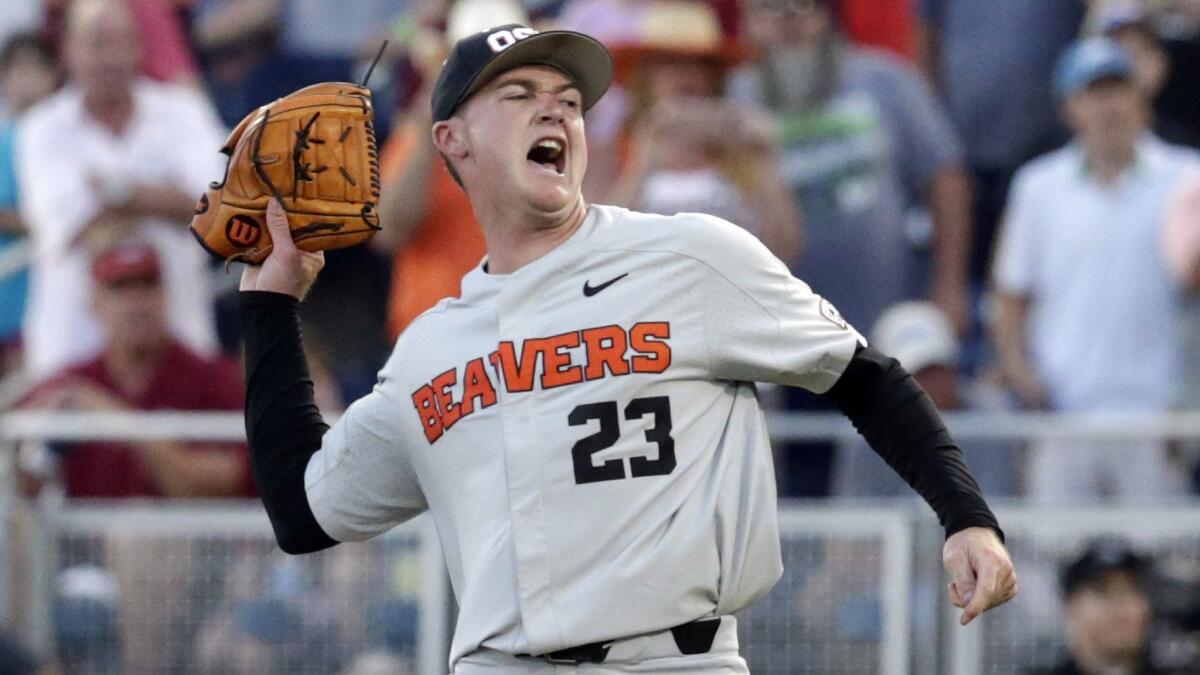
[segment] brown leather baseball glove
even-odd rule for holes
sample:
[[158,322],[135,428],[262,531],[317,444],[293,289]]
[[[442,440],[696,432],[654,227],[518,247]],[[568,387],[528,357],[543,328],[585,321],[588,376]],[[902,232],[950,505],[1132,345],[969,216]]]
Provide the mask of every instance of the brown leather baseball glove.
[[229,156],[224,180],[212,184],[198,202],[190,229],[207,251],[224,260],[260,264],[271,251],[271,237],[266,227],[265,212],[269,199],[279,199],[287,212],[293,239],[301,250],[312,251],[341,248],[361,243],[380,230],[377,211],[380,186],[379,168],[370,90],[353,84],[333,82],[311,85],[255,110],[235,128],[220,151]]

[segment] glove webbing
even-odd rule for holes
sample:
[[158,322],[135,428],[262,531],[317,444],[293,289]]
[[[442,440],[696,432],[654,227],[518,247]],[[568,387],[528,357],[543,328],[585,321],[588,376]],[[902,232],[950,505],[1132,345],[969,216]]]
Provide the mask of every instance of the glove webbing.
[[[296,134],[296,141],[292,149],[293,176],[292,197],[293,203],[297,199],[299,182],[314,180],[314,175],[329,169],[324,165],[314,166],[302,161],[303,151],[309,148],[311,144],[324,144],[326,140],[310,137],[311,129],[321,114],[318,110]],[[264,111],[264,117],[258,128],[250,160],[256,174],[270,190],[275,199],[286,209],[281,193],[262,167],[265,163],[261,157],[261,142],[270,117],[270,109]],[[369,140],[371,196],[379,200],[381,185],[378,154],[373,125],[368,121],[364,124]],[[374,206],[369,202],[364,204],[361,213],[362,220],[369,227],[376,230],[382,229],[368,218]],[[327,223],[316,223],[305,229],[303,233],[321,229],[339,229],[341,224]],[[357,187],[357,183],[345,167],[339,167],[341,174],[351,185]],[[240,258],[251,256],[255,251],[246,251],[230,257],[226,262],[226,266]],[[338,141],[343,143],[352,129],[347,125]],[[293,236],[302,230],[293,230]]]

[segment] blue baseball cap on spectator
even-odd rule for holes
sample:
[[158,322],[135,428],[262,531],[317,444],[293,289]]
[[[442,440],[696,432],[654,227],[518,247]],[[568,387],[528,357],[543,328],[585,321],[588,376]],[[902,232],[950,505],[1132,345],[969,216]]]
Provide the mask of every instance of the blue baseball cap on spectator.
[[1096,82],[1107,78],[1132,79],[1132,62],[1126,50],[1113,40],[1105,37],[1091,37],[1074,42],[1058,62],[1054,79],[1055,94],[1061,98],[1066,98],[1090,86]]

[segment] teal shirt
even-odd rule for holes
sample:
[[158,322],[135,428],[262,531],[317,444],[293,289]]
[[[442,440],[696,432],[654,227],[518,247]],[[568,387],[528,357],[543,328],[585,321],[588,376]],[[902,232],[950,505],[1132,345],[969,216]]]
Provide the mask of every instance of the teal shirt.
[[[19,335],[24,317],[29,284],[28,267],[14,274],[0,279],[0,342],[14,339]],[[16,121],[10,120],[0,128],[0,209],[16,211],[18,207],[18,197],[19,191],[15,167]],[[12,247],[25,237],[0,232],[0,252]]]

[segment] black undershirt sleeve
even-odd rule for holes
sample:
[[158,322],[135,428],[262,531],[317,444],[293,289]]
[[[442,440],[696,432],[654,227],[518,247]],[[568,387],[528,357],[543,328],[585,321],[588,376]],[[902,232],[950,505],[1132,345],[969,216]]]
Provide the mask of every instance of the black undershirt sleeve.
[[1003,541],[1004,535],[963,459],[962,453],[949,434],[934,404],[898,361],[871,348],[860,345],[839,380],[826,394],[850,420],[871,446],[933,508],[948,537],[961,530],[975,526],[993,528]]
[[322,438],[328,428],[315,404],[312,383],[303,349],[299,315],[299,301],[291,296],[271,292],[243,291],[240,295],[242,329],[245,342],[245,365],[246,381],[245,420],[254,478],[281,550],[291,554],[307,553],[331,547],[337,544],[319,525],[309,505],[305,489],[304,475],[309,459],[321,446]]

